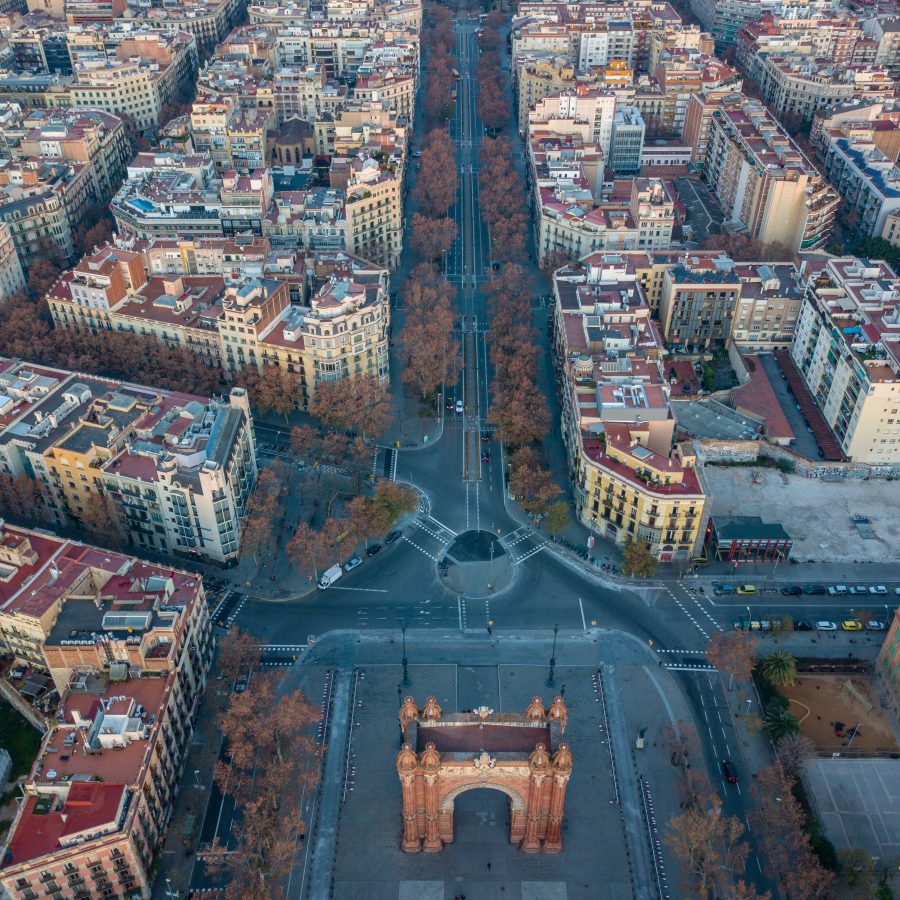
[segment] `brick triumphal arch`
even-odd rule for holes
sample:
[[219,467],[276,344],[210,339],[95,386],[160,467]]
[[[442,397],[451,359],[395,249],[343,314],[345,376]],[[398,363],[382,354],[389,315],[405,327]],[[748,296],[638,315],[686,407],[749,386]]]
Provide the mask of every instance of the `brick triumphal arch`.
[[403,827],[401,846],[405,852],[438,851],[454,840],[454,807],[456,798],[469,789],[486,788],[502,791],[510,799],[510,841],[525,852],[561,852],[561,831],[566,790],[574,762],[567,744],[561,741],[567,722],[567,711],[562,698],[558,696],[546,711],[540,698],[535,697],[524,714],[495,713],[484,706],[474,712],[444,715],[435,698],[429,697],[420,712],[412,697],[406,697],[399,714],[405,740],[395,762],[402,787]]

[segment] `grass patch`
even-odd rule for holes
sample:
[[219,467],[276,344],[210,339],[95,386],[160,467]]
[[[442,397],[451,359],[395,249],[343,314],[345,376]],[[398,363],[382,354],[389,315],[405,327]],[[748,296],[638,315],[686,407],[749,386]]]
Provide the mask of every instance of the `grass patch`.
[[10,780],[14,780],[30,771],[41,745],[42,736],[38,730],[13,707],[5,701],[0,701],[0,732],[3,736],[3,746],[10,754],[12,761]]

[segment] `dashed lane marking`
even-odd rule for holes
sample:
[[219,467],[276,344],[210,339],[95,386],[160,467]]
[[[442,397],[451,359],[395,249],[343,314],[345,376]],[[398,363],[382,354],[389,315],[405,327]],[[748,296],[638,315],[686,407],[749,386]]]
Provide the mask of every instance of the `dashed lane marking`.
[[706,639],[709,640],[709,634],[698,622],[692,614],[678,598],[668,586],[664,587],[664,589],[689,620]]
[[404,540],[411,544],[413,547],[437,563],[439,561],[438,557],[426,550],[408,537],[409,536],[404,536]]
[[545,542],[527,552],[520,556],[516,557],[515,561],[520,562],[524,561],[542,550],[546,547],[548,542]]
[[698,664],[676,663],[663,663],[662,666],[668,670],[677,671],[714,672],[718,671],[715,667],[707,665]]

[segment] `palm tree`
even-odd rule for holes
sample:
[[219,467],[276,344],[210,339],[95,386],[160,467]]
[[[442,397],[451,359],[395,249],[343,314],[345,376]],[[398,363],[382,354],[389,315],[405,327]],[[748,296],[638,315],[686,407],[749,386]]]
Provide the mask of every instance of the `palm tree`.
[[796,718],[788,709],[775,706],[769,706],[764,715],[764,727],[771,740],[778,741],[790,735],[800,734],[800,724]]
[[796,659],[788,652],[780,649],[765,658],[759,663],[760,673],[773,685],[779,686],[793,684],[796,677]]

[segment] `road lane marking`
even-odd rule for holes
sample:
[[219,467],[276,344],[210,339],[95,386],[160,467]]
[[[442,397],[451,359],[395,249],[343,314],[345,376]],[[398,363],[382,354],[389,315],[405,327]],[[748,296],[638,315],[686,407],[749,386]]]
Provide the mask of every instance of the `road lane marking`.
[[333,590],[356,591],[369,592],[388,593],[388,589],[379,589],[355,587],[337,586],[333,585],[328,589]]

